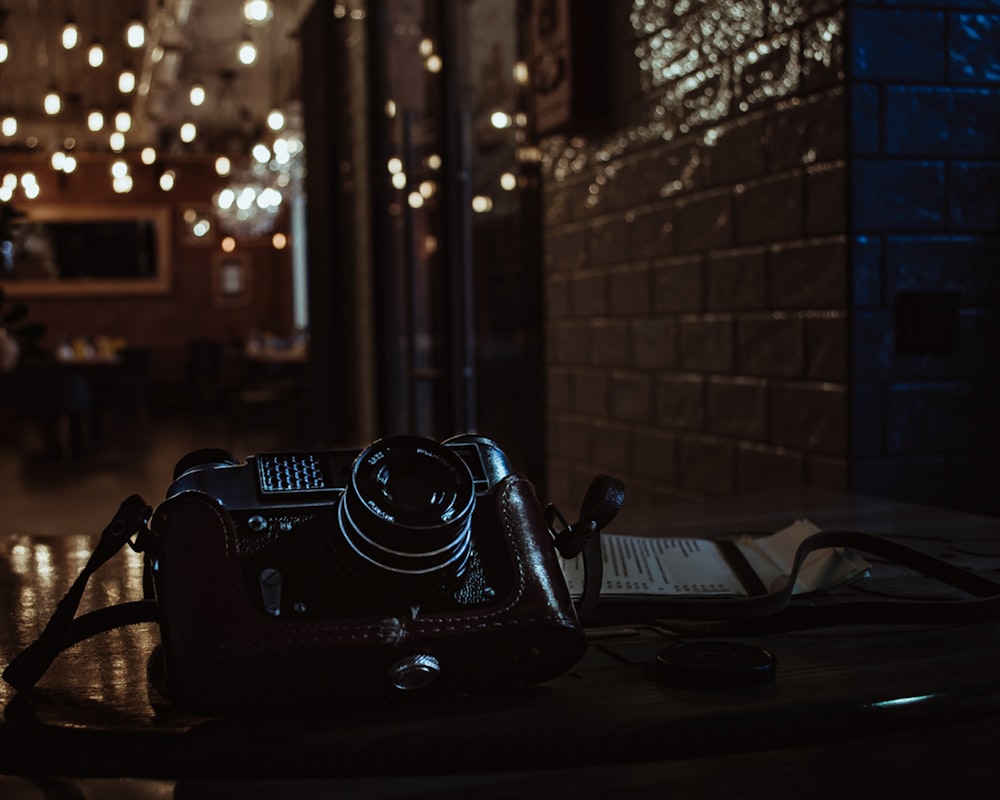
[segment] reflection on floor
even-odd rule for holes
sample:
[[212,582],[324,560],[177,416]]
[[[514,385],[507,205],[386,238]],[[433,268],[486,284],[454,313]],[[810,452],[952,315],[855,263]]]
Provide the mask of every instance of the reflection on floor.
[[140,429],[123,430],[114,437],[104,437],[67,463],[55,453],[36,446],[25,451],[19,432],[8,425],[0,439],[0,533],[51,535],[89,533],[99,533],[113,516],[121,501],[130,494],[139,493],[154,508],[163,498],[178,459],[193,450],[206,447],[218,447],[228,450],[240,459],[253,453],[284,447],[275,434],[258,429],[251,434],[234,434],[223,420],[174,413],[153,414]]

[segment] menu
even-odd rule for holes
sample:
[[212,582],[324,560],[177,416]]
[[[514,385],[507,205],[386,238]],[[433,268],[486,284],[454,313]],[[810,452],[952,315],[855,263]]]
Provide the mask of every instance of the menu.
[[[601,538],[603,565],[602,596],[617,597],[702,595],[713,596],[748,596],[749,592],[725,556],[719,542],[706,538],[650,537],[604,534]],[[796,550],[804,539],[821,530],[808,520],[798,520],[776,533],[765,536],[742,535],[731,541],[768,591],[777,591],[787,585]],[[800,568],[793,591],[798,594],[817,591],[850,581],[866,573],[870,565],[856,553],[846,548],[828,548],[811,552]],[[583,589],[584,566],[582,553],[574,559],[562,561],[562,568],[572,595],[579,596]]]

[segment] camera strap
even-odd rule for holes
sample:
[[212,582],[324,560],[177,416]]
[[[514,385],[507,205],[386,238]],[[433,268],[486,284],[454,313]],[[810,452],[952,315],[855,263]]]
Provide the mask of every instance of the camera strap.
[[80,574],[60,602],[40,636],[13,659],[3,672],[3,679],[20,691],[26,691],[37,683],[60,652],[76,643],[99,633],[132,624],[157,621],[156,603],[151,600],[132,601],[93,611],[78,617],[76,615],[90,576],[127,544],[138,553],[144,548],[143,536],[153,509],[138,495],[132,495],[122,502],[115,516],[104,529],[98,543]]
[[[582,553],[584,566],[584,579],[582,595],[576,605],[577,616],[582,624],[586,625],[595,612],[603,581],[603,556],[599,532],[616,516],[624,501],[625,486],[623,482],[615,478],[601,474],[593,479],[582,502],[578,522],[569,524],[553,503],[545,508],[545,517],[557,551],[564,559],[571,559]],[[557,530],[555,526],[557,522],[563,527]]]

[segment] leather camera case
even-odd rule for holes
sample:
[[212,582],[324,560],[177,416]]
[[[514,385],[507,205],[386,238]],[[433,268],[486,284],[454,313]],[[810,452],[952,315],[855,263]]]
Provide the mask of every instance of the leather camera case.
[[310,620],[268,616],[251,599],[237,549],[237,530],[231,517],[217,500],[199,492],[184,492],[165,501],[153,516],[147,556],[160,614],[166,693],[177,705],[204,710],[311,703],[322,699],[368,702],[401,694],[391,676],[408,658],[430,656],[440,668],[428,686],[402,694],[448,694],[485,691],[543,681],[570,669],[586,651],[586,640],[557,560],[550,533],[531,483],[520,475],[509,475],[481,503],[496,506],[477,509],[476,536],[492,538],[509,561],[510,582],[486,605],[425,614],[362,615]]

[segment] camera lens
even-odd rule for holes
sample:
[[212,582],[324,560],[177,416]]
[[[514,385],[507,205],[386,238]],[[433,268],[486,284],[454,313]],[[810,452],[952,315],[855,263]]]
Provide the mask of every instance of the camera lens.
[[464,461],[451,449],[431,440],[412,436],[396,436],[377,441],[359,454],[352,467],[349,481],[338,506],[339,526],[357,574],[374,583],[372,589],[405,595],[415,598],[441,591],[456,582],[465,569],[471,546],[471,523],[475,500],[473,478]]

